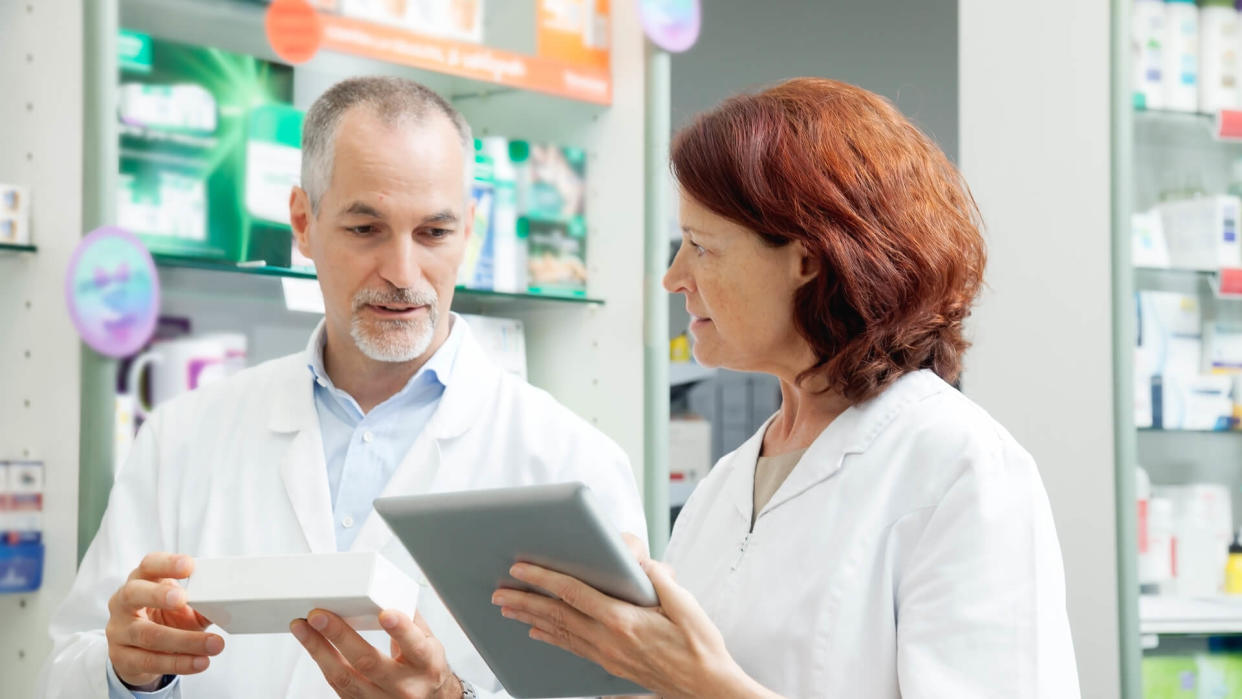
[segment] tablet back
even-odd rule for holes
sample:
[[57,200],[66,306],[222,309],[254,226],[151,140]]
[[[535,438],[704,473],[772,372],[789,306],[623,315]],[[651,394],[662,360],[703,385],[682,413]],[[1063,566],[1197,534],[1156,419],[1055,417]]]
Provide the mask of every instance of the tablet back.
[[563,484],[384,498],[375,501],[375,507],[409,551],[434,589],[506,690],[515,697],[573,697],[647,693],[639,686],[611,675],[597,665],[551,645],[530,639],[528,625],[504,618],[490,600],[496,587],[531,589],[507,574],[514,562],[529,562],[571,575],[612,596],[649,607],[659,603],[649,580],[614,528],[595,505],[588,488],[579,482]]

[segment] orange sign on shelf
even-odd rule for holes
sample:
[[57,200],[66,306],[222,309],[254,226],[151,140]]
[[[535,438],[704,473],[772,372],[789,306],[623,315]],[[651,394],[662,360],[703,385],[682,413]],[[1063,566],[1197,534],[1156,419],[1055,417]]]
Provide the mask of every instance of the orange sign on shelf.
[[467,43],[418,35],[405,30],[338,16],[322,15],[322,48],[453,75],[601,104],[611,103],[611,77],[606,59],[603,65],[583,65],[541,56],[530,56]]
[[576,64],[608,67],[609,61],[610,10],[609,0],[537,0],[537,54],[542,57]]
[[306,0],[273,0],[266,13],[264,23],[269,43],[277,55],[283,60],[292,64],[304,63],[312,58],[318,51],[323,37],[323,26],[320,16],[314,7]]

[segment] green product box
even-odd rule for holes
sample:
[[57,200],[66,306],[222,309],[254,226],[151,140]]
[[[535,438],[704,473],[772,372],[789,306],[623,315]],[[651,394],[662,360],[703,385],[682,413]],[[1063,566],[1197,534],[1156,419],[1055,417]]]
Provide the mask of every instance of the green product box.
[[1142,659],[1142,679],[1144,699],[1198,699],[1198,664],[1193,656],[1147,656]]
[[1230,653],[1199,654],[1195,658],[1198,669],[1198,699],[1226,699],[1242,697],[1242,656]]
[[518,215],[516,229],[517,244],[525,254],[526,288],[530,293],[577,297],[586,296],[588,282],[586,205],[587,185],[587,155],[582,148],[514,141],[510,144],[509,153],[514,172],[514,202]]
[[245,155],[244,206],[244,244],[245,260],[265,260],[270,265],[288,267],[292,265],[292,235],[289,220],[289,199],[292,188],[300,184],[302,126],[305,115],[300,111],[284,104],[265,104],[257,107],[250,113]]
[[154,253],[229,262],[263,258],[270,264],[289,264],[288,188],[277,199],[272,192],[298,178],[301,117],[292,107],[292,69],[249,56],[166,41],[123,29],[118,38],[118,86],[117,125],[119,137],[117,224],[136,233]]
[[531,293],[585,298],[588,275],[586,263],[587,241],[585,220],[580,215],[567,220],[545,219],[522,217],[518,220],[518,237],[527,239],[528,288]]

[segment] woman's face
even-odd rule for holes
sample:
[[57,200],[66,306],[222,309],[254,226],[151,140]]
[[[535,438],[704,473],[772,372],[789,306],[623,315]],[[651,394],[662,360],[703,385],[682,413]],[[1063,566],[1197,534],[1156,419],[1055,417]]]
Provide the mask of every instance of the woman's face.
[[692,320],[690,331],[695,340],[694,356],[701,365],[790,376],[808,368],[814,359],[810,346],[797,332],[793,320],[795,291],[814,276],[817,264],[805,255],[803,246],[794,242],[777,248],[769,246],[753,231],[711,211],[682,192],[680,199],[680,221],[683,232],[682,244],[663,281],[668,292],[683,294]]

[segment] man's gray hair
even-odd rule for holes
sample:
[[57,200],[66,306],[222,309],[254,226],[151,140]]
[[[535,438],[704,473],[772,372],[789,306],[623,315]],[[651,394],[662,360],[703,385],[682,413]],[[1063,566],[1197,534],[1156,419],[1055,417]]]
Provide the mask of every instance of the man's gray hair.
[[473,174],[474,142],[470,126],[458,111],[438,94],[417,82],[405,78],[385,76],[367,76],[346,79],[333,85],[313,103],[304,120],[302,142],[301,183],[309,198],[313,213],[317,214],[320,201],[332,179],[336,135],[344,114],[353,107],[363,105],[369,108],[386,123],[395,125],[407,121],[416,123],[430,115],[439,114],[449,119],[458,133],[463,150],[465,177],[465,190],[468,196]]

